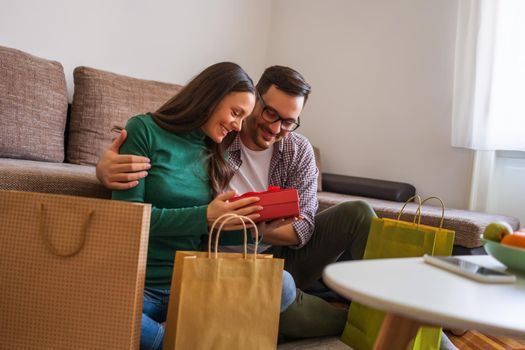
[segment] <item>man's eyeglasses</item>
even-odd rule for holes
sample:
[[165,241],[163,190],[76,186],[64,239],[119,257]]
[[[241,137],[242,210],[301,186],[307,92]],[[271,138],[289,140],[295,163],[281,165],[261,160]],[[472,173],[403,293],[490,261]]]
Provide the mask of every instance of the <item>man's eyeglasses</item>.
[[272,124],[281,121],[281,129],[287,131],[293,131],[297,129],[300,125],[300,118],[294,119],[284,118],[274,109],[266,104],[261,95],[257,94],[262,106],[262,110],[261,115],[264,120]]

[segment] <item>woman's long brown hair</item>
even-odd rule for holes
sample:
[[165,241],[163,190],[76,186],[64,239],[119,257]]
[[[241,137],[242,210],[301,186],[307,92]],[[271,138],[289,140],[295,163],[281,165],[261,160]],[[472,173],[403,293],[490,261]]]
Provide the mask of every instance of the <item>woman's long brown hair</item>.
[[[209,119],[215,109],[225,96],[233,92],[247,92],[255,94],[255,88],[252,80],[240,66],[231,62],[221,62],[208,67],[193,79],[179,92],[156,111],[152,113],[148,113],[159,126],[171,132],[189,132],[201,128]],[[207,171],[214,196],[224,191],[233,175],[233,171],[229,166],[225,158],[225,151],[234,139],[234,135],[230,134],[219,145],[207,136],[206,141],[209,162],[207,167]]]

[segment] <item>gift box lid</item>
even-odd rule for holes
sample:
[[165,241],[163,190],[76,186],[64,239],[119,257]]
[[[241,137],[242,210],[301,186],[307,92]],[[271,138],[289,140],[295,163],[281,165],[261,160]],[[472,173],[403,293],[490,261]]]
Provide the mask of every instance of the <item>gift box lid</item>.
[[243,194],[243,195],[232,198],[231,200],[234,201],[244,198],[253,197],[257,197],[261,199],[255,204],[263,206],[267,205],[271,205],[287,203],[292,202],[298,202],[299,199],[297,189],[281,189],[277,186],[269,186],[267,191],[261,192],[248,192]]

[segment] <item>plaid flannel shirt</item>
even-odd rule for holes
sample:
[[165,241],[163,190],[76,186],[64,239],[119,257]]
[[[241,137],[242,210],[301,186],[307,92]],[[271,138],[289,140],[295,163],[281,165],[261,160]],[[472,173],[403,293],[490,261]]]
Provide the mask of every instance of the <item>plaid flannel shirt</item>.
[[[317,191],[317,184],[318,170],[316,166],[313,148],[305,136],[292,132],[275,144],[270,164],[269,173],[269,185],[278,186],[284,189],[289,188],[293,188],[298,189],[300,213],[305,219],[299,220],[292,224],[300,240],[299,245],[292,247],[298,249],[304,246],[310,239],[314,230],[314,218],[318,208]],[[236,172],[242,164],[241,155],[241,144],[240,135],[237,135],[228,150],[228,163]]]

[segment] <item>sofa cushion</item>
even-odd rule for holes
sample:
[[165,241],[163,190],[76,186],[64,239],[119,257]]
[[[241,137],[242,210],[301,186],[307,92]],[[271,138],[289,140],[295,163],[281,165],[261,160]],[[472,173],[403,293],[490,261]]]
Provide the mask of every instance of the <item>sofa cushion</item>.
[[101,198],[111,198],[111,191],[105,188],[96,178],[94,166],[75,165],[66,163],[52,163],[36,161],[14,159],[0,158],[0,190],[11,190],[59,194]]
[[60,63],[40,58],[18,50],[0,46],[0,157],[59,162],[64,161],[64,133],[67,111],[67,88],[63,68]]
[[70,163],[95,165],[103,152],[111,142],[112,138],[111,129],[115,126],[124,126],[129,118],[135,115],[147,112],[154,111],[180,90],[182,86],[153,81],[137,79],[95,69],[86,67],[77,67],[74,71],[74,81],[75,85],[70,125],[67,158]]

